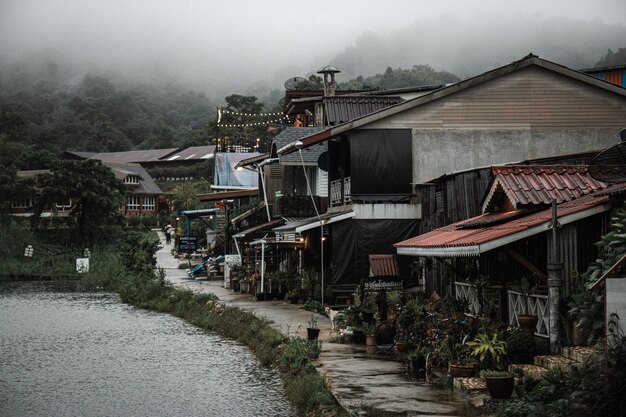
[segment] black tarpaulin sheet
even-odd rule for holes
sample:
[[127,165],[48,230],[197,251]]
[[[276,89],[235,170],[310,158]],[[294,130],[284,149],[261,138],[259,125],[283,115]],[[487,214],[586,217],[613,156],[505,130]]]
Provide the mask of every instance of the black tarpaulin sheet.
[[[382,220],[345,220],[332,225],[332,258],[331,262],[332,274],[331,285],[358,285],[361,279],[369,279],[369,254],[396,254],[393,244],[400,241],[416,235],[418,231],[418,220],[396,220],[384,219]],[[409,264],[412,259],[408,257],[398,257],[400,275],[404,278],[408,278]]]
[[351,182],[351,197],[353,201],[399,201],[398,197],[410,195],[412,191],[411,187],[412,177],[412,156],[411,131],[407,129],[387,130],[371,129],[373,130],[356,130],[350,134]]

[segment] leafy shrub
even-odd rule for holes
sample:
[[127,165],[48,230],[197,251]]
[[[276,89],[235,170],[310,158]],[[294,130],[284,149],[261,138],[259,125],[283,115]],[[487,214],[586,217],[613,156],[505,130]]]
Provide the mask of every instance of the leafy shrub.
[[280,369],[284,372],[292,372],[294,371],[299,372],[305,370],[312,370],[313,368],[309,358],[309,341],[299,337],[290,338],[285,346],[283,353],[280,359]]
[[324,314],[324,306],[318,301],[310,298],[305,301],[304,306],[305,310],[321,314]]

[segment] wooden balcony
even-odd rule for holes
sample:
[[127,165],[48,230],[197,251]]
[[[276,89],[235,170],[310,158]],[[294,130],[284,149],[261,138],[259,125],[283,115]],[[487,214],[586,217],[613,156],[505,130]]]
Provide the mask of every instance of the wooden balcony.
[[[312,202],[311,196],[305,195],[297,195],[295,196],[287,196],[275,197],[272,203],[272,210],[273,216],[294,217],[311,217],[316,215],[315,209]],[[317,196],[313,196],[314,199],[320,214],[326,212],[328,203],[327,204],[328,199]]]

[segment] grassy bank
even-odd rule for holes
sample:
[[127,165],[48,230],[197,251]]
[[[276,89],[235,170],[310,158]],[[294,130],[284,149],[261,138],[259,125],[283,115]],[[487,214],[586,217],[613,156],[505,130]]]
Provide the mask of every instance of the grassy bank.
[[171,314],[181,318],[196,326],[241,342],[251,349],[263,366],[278,370],[282,377],[287,397],[299,415],[347,416],[346,412],[339,406],[309,358],[310,343],[300,338],[288,338],[272,327],[268,321],[235,307],[224,307],[213,294],[198,294],[188,290],[174,288],[166,282],[162,271],[155,271],[152,262],[158,243],[157,235],[148,233],[127,233],[114,244],[101,251],[93,251],[91,272],[81,275],[81,284],[88,289],[106,289],[118,292],[123,302],[141,308]]

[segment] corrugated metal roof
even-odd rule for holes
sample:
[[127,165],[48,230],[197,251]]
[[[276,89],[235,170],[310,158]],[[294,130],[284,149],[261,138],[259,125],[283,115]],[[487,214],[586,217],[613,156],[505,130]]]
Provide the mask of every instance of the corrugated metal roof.
[[[284,130],[274,138],[274,142],[276,149],[280,149],[288,144],[299,140],[313,134],[325,129],[322,127],[289,127]],[[322,146],[316,146],[303,149],[302,155],[305,165],[310,166],[316,166],[320,155],[327,150],[327,145],[323,144]],[[301,165],[299,153],[295,153],[286,155],[279,155],[279,163],[282,165]]]
[[85,159],[97,159],[103,162],[122,163],[170,162],[191,161],[197,161],[211,159],[215,152],[215,145],[207,145],[205,146],[195,146],[186,148],[181,150],[178,148],[171,148],[114,152],[104,152],[98,153],[86,152],[66,151],[67,154],[79,157]]
[[554,198],[559,203],[571,201],[584,195],[606,188],[608,184],[595,180],[589,173],[589,167],[585,165],[553,165],[549,166],[535,165],[509,165],[491,167],[494,176],[490,190],[483,204],[483,212],[493,211],[496,205],[501,204],[500,198],[503,191],[514,209],[519,209],[523,207],[549,205]]
[[404,100],[397,96],[367,96],[343,95],[341,96],[327,96],[322,99],[324,114],[324,120],[326,125],[334,125],[346,122],[396,104],[400,103]]
[[342,211],[322,213],[319,217],[315,216],[286,223],[285,225],[272,229],[275,231],[283,232],[290,231],[296,231],[298,228],[316,223],[319,224],[320,219],[325,225],[327,221],[331,221],[341,216],[354,213],[350,210],[342,210]]
[[370,276],[374,277],[389,276],[399,276],[399,269],[396,255],[390,254],[369,254],[370,272],[371,272]]
[[235,166],[234,168],[236,169],[241,168],[258,163],[262,162],[264,160],[269,158],[269,153],[261,153],[249,158],[243,159],[238,162]]
[[201,194],[197,194],[198,199],[202,202],[217,201],[229,199],[236,199],[254,196],[258,195],[258,189],[247,189],[243,190],[226,191],[211,193]]
[[267,231],[269,232],[272,228],[272,227],[280,224],[285,221],[282,219],[277,219],[261,224],[257,225],[237,233],[232,236],[238,238],[242,238],[257,232]]
[[215,151],[215,145],[208,145],[206,146],[195,146],[186,148],[180,151],[162,158],[165,161],[195,161],[212,159],[214,155]]
[[[504,213],[488,213],[443,227],[416,237],[394,244],[395,248],[448,248],[477,246],[507,236],[522,232],[534,227],[550,222],[552,217],[551,207],[539,212],[508,221],[492,226],[485,227],[467,228],[467,223],[489,223],[489,219],[495,217],[501,217]],[[581,212],[608,202],[608,198],[602,190],[561,204],[557,205],[557,217],[559,218]]]

